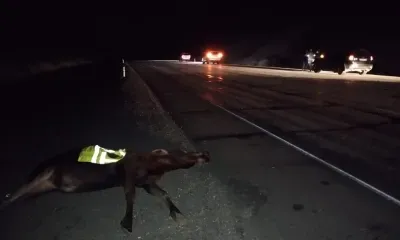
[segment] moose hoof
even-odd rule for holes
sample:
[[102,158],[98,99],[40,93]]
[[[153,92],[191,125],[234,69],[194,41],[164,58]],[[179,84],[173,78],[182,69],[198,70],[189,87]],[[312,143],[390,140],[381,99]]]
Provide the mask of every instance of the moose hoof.
[[133,225],[132,227],[133,223],[132,220],[131,220],[124,218],[120,223],[121,226],[123,230],[128,232],[131,233],[132,233],[133,229]]

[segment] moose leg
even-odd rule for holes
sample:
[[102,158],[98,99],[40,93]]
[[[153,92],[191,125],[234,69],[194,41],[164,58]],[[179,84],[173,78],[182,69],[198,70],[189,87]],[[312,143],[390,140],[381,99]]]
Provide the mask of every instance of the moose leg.
[[185,220],[185,218],[181,211],[177,208],[170,198],[167,192],[160,187],[155,183],[150,183],[152,184],[147,184],[143,186],[146,192],[161,199],[169,209],[171,218],[175,221],[179,223],[183,223]]
[[135,186],[129,180],[127,181],[126,182],[124,188],[126,204],[126,211],[123,219],[122,220],[120,224],[121,224],[122,228],[126,229],[128,232],[132,232],[133,228],[133,207],[135,195]]
[[7,195],[5,200],[1,203],[0,208],[0,210],[3,209],[18,200],[21,200],[28,197],[32,197],[42,193],[48,192],[57,188],[55,186],[53,183],[50,179],[53,173],[53,171],[48,171],[40,175],[30,182],[22,186],[14,193],[10,195],[9,194]]

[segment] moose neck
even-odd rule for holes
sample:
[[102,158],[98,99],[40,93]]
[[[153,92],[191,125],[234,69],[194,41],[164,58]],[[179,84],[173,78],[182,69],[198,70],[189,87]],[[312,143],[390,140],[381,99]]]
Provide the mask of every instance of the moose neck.
[[192,161],[194,162],[186,162],[182,163],[180,167],[177,168],[187,169],[193,167],[196,163],[196,161]]
[[165,165],[166,171],[171,171],[179,169],[187,169],[193,167],[197,162],[196,160],[192,160],[182,159],[178,157],[172,156],[171,157],[176,161],[172,161],[173,163],[173,164],[166,166]]

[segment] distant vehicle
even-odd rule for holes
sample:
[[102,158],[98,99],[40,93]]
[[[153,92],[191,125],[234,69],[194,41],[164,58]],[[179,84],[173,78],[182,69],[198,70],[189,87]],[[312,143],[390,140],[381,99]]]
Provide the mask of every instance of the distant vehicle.
[[361,75],[366,74],[373,69],[373,63],[374,59],[370,52],[364,49],[357,49],[359,50],[348,51],[340,53],[335,53],[331,55],[329,54],[324,54],[324,58],[317,58],[315,59],[313,68],[314,72],[319,72],[322,70],[330,70],[335,72],[340,75],[349,72],[357,72]]
[[310,50],[308,50],[304,56],[303,65],[302,70],[305,71],[314,71],[315,65],[314,63],[316,59],[320,58],[324,58],[324,54],[318,50],[314,52],[311,48]]
[[222,61],[223,55],[224,54],[220,51],[207,51],[202,59],[202,64],[206,64],[204,63],[211,64],[209,63],[215,64],[213,63],[218,64]]
[[182,53],[180,59],[180,61],[190,61],[191,57],[192,56],[188,53]]
[[313,71],[317,73],[321,71],[321,62],[324,61],[325,55],[325,53],[318,50],[315,53],[314,61],[312,63],[310,67],[310,71]]

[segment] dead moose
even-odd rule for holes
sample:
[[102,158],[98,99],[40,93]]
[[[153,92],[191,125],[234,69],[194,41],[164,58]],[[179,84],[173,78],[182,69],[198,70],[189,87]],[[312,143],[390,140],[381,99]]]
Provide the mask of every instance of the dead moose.
[[6,198],[0,206],[0,210],[19,200],[25,199],[29,197],[33,197],[43,193],[57,190],[66,193],[73,193],[95,191],[122,186],[124,189],[126,204],[126,211],[121,223],[122,228],[132,233],[133,223],[133,206],[135,197],[136,187],[142,188],[148,193],[157,197],[163,201],[170,211],[170,216],[176,221],[180,220],[178,215],[184,218],[182,213],[174,204],[166,192],[157,183],[163,175],[167,172],[179,169],[186,169],[198,164],[206,163],[210,161],[210,156],[207,151],[201,152],[187,152],[180,150],[168,151],[164,149],[158,149],[145,153],[139,153],[129,150],[126,151],[126,155],[119,161],[113,163],[103,164],[96,164],[85,162],[78,162],[77,159],[83,149],[74,149],[43,162],[37,169],[33,171],[27,182],[12,194],[7,194]]

